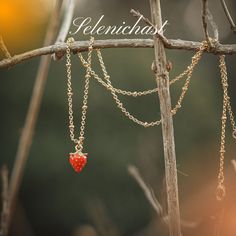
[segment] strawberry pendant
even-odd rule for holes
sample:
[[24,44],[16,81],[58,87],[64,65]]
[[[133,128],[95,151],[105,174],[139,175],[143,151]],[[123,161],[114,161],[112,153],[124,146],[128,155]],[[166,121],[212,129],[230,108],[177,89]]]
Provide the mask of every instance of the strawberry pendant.
[[70,156],[69,161],[71,165],[75,171],[76,172],[78,173],[82,171],[82,170],[85,166],[87,162],[87,153],[85,154],[80,152],[76,152],[74,153],[70,153]]

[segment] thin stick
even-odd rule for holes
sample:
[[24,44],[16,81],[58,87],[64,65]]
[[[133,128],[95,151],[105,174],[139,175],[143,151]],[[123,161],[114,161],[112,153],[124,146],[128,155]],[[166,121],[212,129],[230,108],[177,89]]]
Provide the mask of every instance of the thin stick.
[[137,168],[133,166],[129,165],[131,166],[128,166],[128,171],[130,175],[134,178],[139,185],[143,191],[148,201],[156,212],[159,217],[163,218],[163,210],[161,205],[157,199],[154,196],[153,192],[149,189],[147,185],[142,178]]
[[208,31],[207,26],[207,8],[208,8],[207,4],[207,0],[202,0],[202,20],[203,28],[206,40],[207,40],[208,44],[209,45],[211,46],[212,45],[210,40]]
[[[40,63],[37,74],[29,107],[24,127],[20,138],[13,169],[11,176],[9,190],[9,216],[7,222],[7,229],[10,226],[14,210],[19,189],[21,184],[26,162],[28,158],[29,150],[32,142],[34,130],[38,115],[44,89],[47,78],[50,63],[51,59],[49,55],[46,57],[42,57]],[[51,17],[44,43],[44,45],[48,45],[53,42],[56,34],[58,25],[60,8],[61,4],[58,0]]]
[[[168,72],[166,68],[167,62],[163,43],[156,37],[154,37],[154,49],[156,68],[156,78],[157,84],[159,91],[158,96],[159,94],[161,116],[162,124],[162,131],[164,151],[165,171],[166,184],[167,198],[168,214],[169,218],[169,236],[181,236],[180,217],[178,191],[177,171],[176,162],[175,145],[174,134],[173,121],[171,111],[171,100],[169,88],[169,76]],[[162,24],[161,8],[160,4],[160,0],[150,0],[151,15],[153,24],[157,26],[157,28],[161,28]]]
[[214,46],[211,41],[209,35],[207,27],[207,20],[208,20],[212,28],[214,36],[215,41],[218,43],[219,37],[219,33],[217,25],[214,21],[213,16],[210,11],[208,7],[208,3],[207,0],[202,0],[202,6],[203,4],[202,13],[202,18],[203,26],[205,37],[209,45],[212,47]]
[[91,217],[94,225],[95,225],[97,231],[100,236],[119,236],[121,235],[118,230],[117,227],[114,223],[109,215],[107,210],[105,206],[101,200],[97,199],[91,199],[91,200],[88,206],[88,213]]
[[2,208],[1,217],[0,234],[2,236],[7,236],[8,233],[7,220],[9,212],[8,209],[8,170],[6,166],[4,165],[2,168],[1,172],[2,188]]
[[0,48],[4,54],[5,57],[7,58],[11,58],[11,55],[8,50],[5,44],[2,36],[0,36]]
[[[73,17],[75,6],[75,0],[64,0],[64,3],[67,2],[64,15],[64,19],[55,44],[62,43],[60,42],[65,42],[65,40],[69,31],[70,27]],[[60,57],[58,58],[56,53],[55,52],[52,56],[54,60],[60,59]]]
[[219,34],[218,27],[213,18],[213,16],[209,9],[207,9],[207,13],[208,19],[211,25],[213,31],[214,37],[214,38],[217,42],[219,39]]
[[224,0],[221,0],[221,3],[226,16],[228,20],[230,25],[233,32],[236,33],[236,26],[233,20],[226,4]]
[[[30,51],[26,52],[22,54],[16,55],[8,59],[4,59],[0,61],[0,68],[8,68],[25,61],[35,57],[51,54],[55,53],[62,56],[65,54],[66,48],[66,43],[61,43],[59,44],[40,48]],[[153,39],[108,39],[106,40],[95,40],[93,46],[96,50],[98,48],[102,49],[109,48],[154,48]],[[200,46],[201,42],[197,42],[178,39],[177,40],[171,39],[167,39],[170,45],[165,47],[168,49],[174,49],[194,51],[198,50]],[[226,45],[219,44],[216,46],[211,48],[207,53],[222,54],[236,54],[236,44]],[[72,49],[74,53],[87,51],[89,46],[89,41],[75,41],[72,45]]]
[[[135,17],[139,18],[142,17],[141,19],[148,25],[154,27],[152,28],[156,28],[156,26],[147,18],[142,15],[139,11],[135,11],[134,9],[131,9],[130,13]],[[171,45],[168,40],[163,34],[157,33],[156,35],[163,43],[166,47],[167,47]]]
[[[163,223],[168,226],[169,219],[168,215],[164,215],[163,209],[161,205],[155,195],[153,191],[147,185],[144,181],[137,168],[131,165],[129,166],[128,167],[128,171],[130,175],[131,175],[138,184],[143,191],[143,192],[147,199],[150,204],[156,212],[157,214],[160,218],[162,223]],[[181,226],[187,228],[195,228],[200,224],[197,222],[192,222],[185,220],[181,219]]]

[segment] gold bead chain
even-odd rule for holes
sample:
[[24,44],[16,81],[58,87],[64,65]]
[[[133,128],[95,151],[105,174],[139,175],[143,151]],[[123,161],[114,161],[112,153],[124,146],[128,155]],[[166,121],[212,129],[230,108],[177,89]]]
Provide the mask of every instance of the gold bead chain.
[[[124,106],[116,94],[119,94],[136,97],[157,93],[158,89],[156,88],[144,91],[129,91],[123,90],[113,87],[109,76],[106,69],[100,49],[96,49],[97,56],[103,73],[103,79],[99,77],[91,67],[91,57],[93,49],[94,38],[91,36],[88,52],[88,57],[86,61],[80,52],[78,56],[86,70],[84,91],[81,121],[80,132],[79,139],[75,138],[74,130],[75,131],[73,112],[73,105],[72,98],[73,94],[71,72],[71,45],[74,41],[72,37],[67,40],[66,56],[67,60],[66,68],[67,66],[67,90],[68,100],[69,122],[70,139],[76,144],[76,151],[82,152],[83,147],[84,135],[88,105],[89,82],[91,77],[92,76],[110,92],[117,106],[125,116],[135,123],[144,127],[151,127],[162,124],[160,119],[152,122],[148,122],[142,121],[133,116]],[[219,55],[219,64],[223,94],[223,105],[221,121],[220,157],[218,178],[218,182],[216,192],[216,197],[220,202],[225,197],[226,191],[224,181],[225,180],[224,173],[225,149],[226,130],[227,112],[228,110],[229,119],[233,130],[232,135],[236,140],[236,124],[230,101],[230,98],[228,94],[228,83],[227,70],[225,60],[225,55]],[[189,87],[190,81],[194,68],[199,62],[204,51],[208,49],[208,43],[204,40],[191,60],[191,64],[179,75],[170,81],[170,86],[185,76],[187,76],[177,103],[171,111],[174,116],[181,107],[184,98]]]
[[[160,120],[152,122],[145,122],[138,119],[132,115],[130,113],[123,105],[123,104],[119,99],[116,93],[116,91],[112,85],[110,80],[110,76],[108,75],[100,53],[100,50],[96,50],[104,76],[105,81],[103,81],[91,68],[91,75],[96,79],[105,87],[110,91],[116,103],[118,108],[122,111],[122,113],[132,121],[135,123],[144,127],[148,127],[158,125],[162,122]],[[81,53],[78,53],[78,55],[83,65],[86,65],[87,63],[85,59],[83,57]],[[131,93],[133,92],[129,92],[127,93]]]
[[142,121],[138,119],[132,115],[127,110],[124,106],[123,104],[118,97],[115,90],[112,85],[111,80],[110,82],[110,77],[107,72],[102,56],[101,51],[98,49],[97,48],[96,52],[103,72],[104,78],[106,81],[109,89],[118,107],[124,115],[137,124],[142,126],[145,127],[152,127],[160,124],[161,122],[161,120],[154,121],[152,122],[148,122]]
[[91,38],[88,53],[88,57],[86,67],[85,84],[84,89],[83,102],[81,119],[80,132],[79,139],[75,138],[74,130],[75,130],[74,120],[73,113],[73,104],[72,100],[73,92],[72,86],[71,69],[71,57],[70,53],[71,53],[70,49],[71,45],[74,41],[74,39],[70,37],[67,41],[67,47],[66,52],[67,64],[66,62],[67,70],[67,89],[68,101],[69,121],[69,127],[70,137],[72,141],[76,144],[76,150],[82,153],[84,137],[84,133],[86,121],[86,116],[88,107],[87,105],[88,101],[89,83],[91,75],[91,58],[93,47],[94,38],[92,36]]
[[229,115],[230,121],[233,131],[233,138],[236,138],[236,129],[234,115],[231,106],[230,102],[230,98],[228,94],[228,85],[227,70],[225,60],[225,55],[221,55],[220,54],[219,59],[220,65],[219,63],[221,77],[221,81],[223,90],[223,105],[221,123],[221,131],[220,152],[220,160],[219,164],[218,183],[216,193],[216,197],[219,201],[223,200],[226,194],[226,191],[224,182],[225,178],[224,175],[224,171],[225,151],[226,153],[225,147],[226,129],[227,113],[227,109]]
[[[141,121],[128,112],[118,97],[116,93],[135,97],[140,96],[151,94],[155,92],[159,92],[157,88],[140,92],[136,91],[133,92],[119,89],[113,87],[106,69],[101,52],[98,48],[97,50],[96,50],[100,65],[103,72],[104,80],[99,77],[91,67],[91,75],[101,84],[110,91],[116,103],[118,108],[121,110],[124,115],[137,124],[142,126],[145,127],[152,127],[158,125],[160,125],[161,121],[161,120],[150,122]],[[170,81],[170,85],[173,84],[182,78],[187,74],[187,78],[185,83],[182,89],[182,92],[179,99],[178,100],[177,104],[172,111],[173,116],[174,115],[178,112],[177,111],[181,106],[184,97],[188,89],[188,86],[190,82],[190,78],[196,65],[197,65],[202,56],[203,52],[208,46],[207,42],[203,41],[199,49],[196,53],[192,58],[191,64],[187,67],[187,69],[178,76],[172,80]],[[83,57],[81,53],[78,53],[78,57],[79,57],[83,65],[86,66],[87,64],[86,60]]]
[[175,78],[176,79],[171,80],[170,84],[174,83],[184,76],[185,75],[187,75],[187,77],[183,87],[182,86],[182,91],[180,96],[175,106],[171,111],[174,116],[180,108],[187,91],[189,87],[191,77],[194,69],[200,60],[205,49],[206,50],[208,47],[208,43],[205,41],[203,41],[199,49],[196,53],[192,58],[191,64],[189,65],[185,71]]
[[[192,61],[190,65],[179,75],[174,78],[175,79],[170,80],[170,85],[171,85],[178,81],[186,75],[191,74],[194,68],[198,63],[204,51],[208,46],[207,42],[205,41],[203,41],[199,49],[196,53],[192,58]],[[119,89],[112,86],[113,89],[116,93],[128,96],[138,97],[139,96],[143,96],[151,94],[156,93],[158,92],[158,88],[142,91],[128,91]],[[110,89],[106,83],[107,82],[103,81],[91,68],[91,75],[101,84],[108,89]],[[87,62],[84,59],[81,53],[78,53],[78,55],[83,65],[85,66]],[[100,51],[98,48],[97,51]]]

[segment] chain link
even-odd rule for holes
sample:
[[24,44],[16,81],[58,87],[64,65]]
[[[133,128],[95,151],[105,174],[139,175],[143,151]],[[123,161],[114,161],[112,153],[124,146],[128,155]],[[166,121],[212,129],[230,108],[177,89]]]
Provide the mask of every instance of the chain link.
[[70,53],[71,53],[70,49],[72,44],[74,40],[73,38],[69,38],[67,41],[67,47],[66,52],[67,64],[66,62],[67,70],[67,91],[68,99],[69,119],[69,127],[70,137],[72,141],[76,144],[76,151],[81,152],[82,152],[84,139],[85,126],[86,122],[86,118],[88,106],[89,80],[90,82],[91,72],[91,58],[93,47],[92,47],[94,40],[93,36],[91,38],[88,53],[88,55],[87,64],[85,65],[86,69],[85,82],[83,100],[82,112],[81,119],[80,132],[79,139],[75,138],[75,129],[73,113],[73,103],[72,99],[73,95],[72,85],[71,70],[71,57]]
[[[196,53],[192,58],[192,61],[190,65],[179,75],[174,78],[175,79],[170,80],[170,85],[171,85],[183,78],[185,75],[192,74],[192,72],[194,68],[198,63],[201,58],[202,55],[204,50],[208,47],[208,45],[206,41],[203,41],[199,49]],[[158,93],[158,88],[154,88],[149,90],[141,91],[129,91],[116,88],[112,86],[113,90],[117,93],[122,95],[135,97],[144,96],[156,93]],[[94,70],[91,69],[91,75],[101,84],[108,89],[110,89],[106,83],[96,74]],[[88,64],[87,63],[84,59],[80,53],[78,55],[81,61],[84,66]]]
[[184,98],[188,90],[190,82],[190,79],[192,75],[194,69],[200,60],[204,51],[204,50],[208,48],[208,43],[205,41],[203,41],[199,49],[196,53],[192,58],[191,64],[188,66],[186,70],[174,79],[170,81],[170,84],[173,84],[184,76],[187,75],[187,77],[185,81],[183,88],[182,86],[182,91],[180,96],[175,106],[171,111],[174,116],[177,112],[179,108],[180,109]]
[[71,69],[71,60],[70,49],[72,42],[73,44],[74,39],[72,38],[68,38],[66,46],[66,58],[67,64],[66,62],[67,72],[67,87],[68,105],[69,123],[69,127],[70,137],[73,142],[78,143],[78,139],[75,138],[74,132],[75,126],[74,127],[73,109],[73,104],[72,100],[73,92],[72,84]]
[[[73,38],[69,38],[67,41],[66,55],[67,79],[68,110],[69,112],[69,125],[70,137],[73,142],[76,143],[76,150],[82,152],[83,147],[84,135],[88,105],[89,82],[92,75],[100,84],[110,91],[112,96],[121,112],[133,122],[144,127],[150,127],[162,124],[160,120],[149,122],[142,121],[133,116],[124,106],[116,94],[120,94],[135,97],[142,96],[158,92],[157,88],[144,91],[129,91],[118,89],[113,87],[109,76],[106,69],[100,49],[96,50],[99,62],[103,73],[104,79],[100,78],[91,67],[91,57],[93,48],[92,46],[95,38],[91,37],[88,53],[87,62],[83,57],[81,53],[77,54],[86,70],[84,91],[80,131],[79,139],[75,138],[74,130],[75,131],[73,112],[73,104],[72,100],[73,94],[71,72],[71,60],[70,49],[73,42]],[[225,146],[226,131],[227,111],[228,113],[233,132],[233,138],[236,138],[236,124],[230,101],[230,98],[228,94],[227,70],[225,60],[225,55],[220,55],[219,60],[220,62],[219,66],[220,68],[221,80],[223,91],[223,105],[221,121],[220,158],[218,178],[218,184],[216,192],[216,197],[220,202],[225,197],[226,193],[224,182],[225,179],[224,174]],[[180,108],[189,86],[191,77],[194,69],[201,59],[203,53],[208,47],[208,42],[203,41],[199,49],[192,58],[191,63],[186,70],[169,82],[171,85],[178,81],[185,76],[187,76],[177,103],[171,111],[172,115],[175,115]]]
[[233,137],[236,138],[235,133],[236,133],[236,129],[234,115],[231,106],[230,102],[230,98],[228,94],[228,85],[227,70],[225,60],[225,55],[220,55],[219,58],[220,65],[219,63],[221,77],[221,81],[223,90],[223,105],[221,123],[221,131],[220,152],[220,160],[219,167],[218,180],[218,184],[216,192],[216,196],[217,200],[222,201],[226,194],[226,191],[224,181],[225,180],[224,173],[225,151],[226,153],[225,147],[226,131],[227,111],[228,110],[230,121],[233,131]]
[[[158,92],[157,88],[149,90],[143,91],[134,91],[134,92],[118,89],[112,86],[112,84],[110,80],[110,77],[107,72],[103,59],[101,52],[98,48],[96,51],[102,71],[103,72],[104,80],[99,77],[91,67],[91,75],[101,84],[111,92],[112,96],[116,103],[118,108],[119,108],[124,115],[134,122],[144,127],[152,127],[158,125],[160,125],[161,121],[162,120],[157,120],[152,122],[148,122],[142,121],[138,119],[128,112],[121,101],[120,100],[117,95],[117,93],[119,94],[131,96],[135,97],[140,96],[146,95]],[[172,114],[175,115],[180,107],[188,88],[190,82],[190,78],[196,65],[198,64],[199,60],[200,60],[204,50],[207,49],[208,45],[206,41],[203,41],[199,49],[196,53],[192,58],[191,64],[187,67],[187,69],[178,76],[172,80],[170,81],[170,85],[173,84],[182,78],[187,74],[187,78],[185,83],[182,89],[182,92],[178,101],[176,105],[172,111]],[[87,64],[86,60],[83,57],[81,53],[77,53],[83,65],[86,66]]]
[[110,82],[110,77],[107,72],[102,56],[101,52],[98,48],[96,51],[103,73],[105,81],[107,82],[108,88],[110,91],[112,95],[112,96],[116,103],[118,108],[119,108],[124,115],[137,124],[142,126],[145,127],[151,127],[162,124],[161,123],[161,120],[158,120],[150,122],[142,121],[138,119],[131,114],[127,110],[124,106],[123,104],[118,97],[116,93],[116,91],[112,85],[111,80]]

